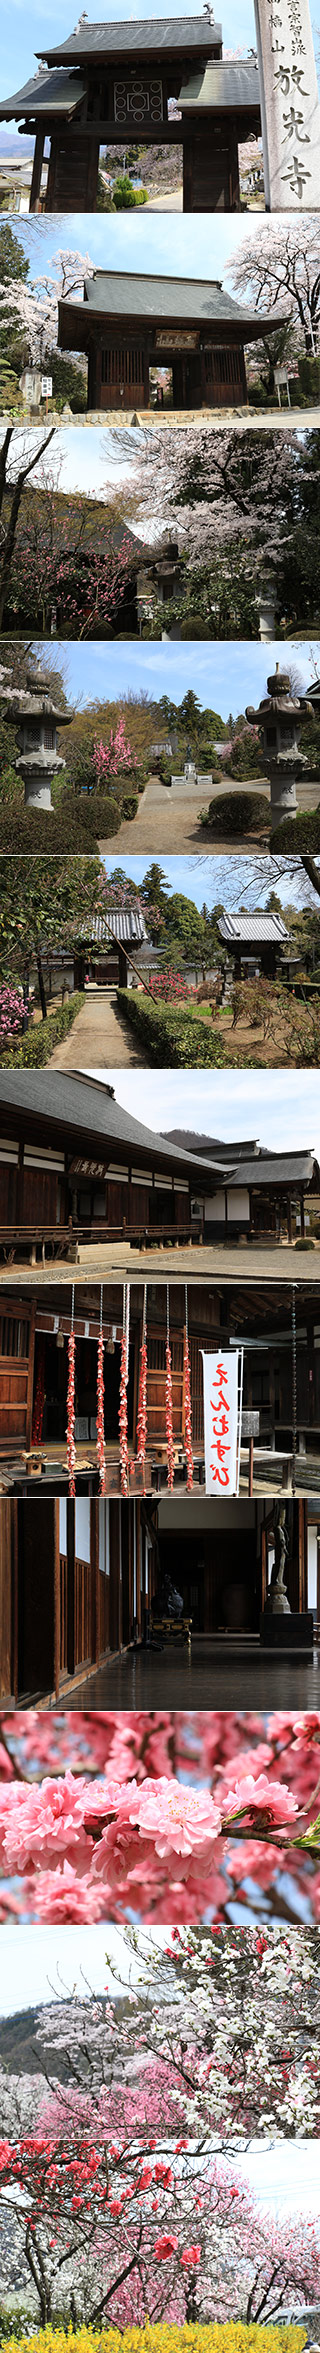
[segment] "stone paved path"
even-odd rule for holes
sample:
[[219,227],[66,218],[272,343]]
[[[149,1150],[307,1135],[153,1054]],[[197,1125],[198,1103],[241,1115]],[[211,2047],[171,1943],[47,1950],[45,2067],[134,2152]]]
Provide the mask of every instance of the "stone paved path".
[[148,1067],[140,1046],[119,1014],[115,992],[87,995],[85,1003],[65,1039],[54,1050],[49,1066],[72,1070],[132,1067]]

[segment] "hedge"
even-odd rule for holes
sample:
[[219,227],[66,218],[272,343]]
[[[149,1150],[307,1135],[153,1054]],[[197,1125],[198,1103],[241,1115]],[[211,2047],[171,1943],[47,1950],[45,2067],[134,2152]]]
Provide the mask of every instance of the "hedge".
[[221,2323],[171,2325],[164,2320],[154,2325],[148,2321],[144,2327],[127,2327],[122,2334],[117,2327],[103,2327],[96,2331],[86,2324],[77,2328],[51,2325],[1,2340],[4,2353],[23,2353],[302,2353],[307,2340],[307,2328],[298,2324],[249,2324],[239,2321]]
[[84,992],[74,992],[71,1000],[48,1015],[47,1019],[32,1026],[28,1034],[14,1050],[3,1051],[1,1057],[1,1067],[36,1067],[48,1063],[55,1048],[68,1032],[85,1001]]
[[269,827],[270,821],[270,807],[266,797],[259,793],[233,792],[229,794],[220,794],[218,799],[214,799],[210,802],[207,812],[201,812],[201,825],[213,834],[221,835],[222,830],[225,835],[240,837],[247,832],[259,832],[262,826]]
[[115,801],[97,794],[83,803],[70,792],[70,799],[58,805],[53,812],[8,805],[0,811],[0,852],[16,855],[38,852],[47,852],[51,855],[96,852],[99,838],[115,835],[119,829],[121,818],[121,809]]
[[272,834],[272,849],[289,850],[314,854],[320,852],[320,802],[315,809],[305,813],[299,811],[295,817],[284,819]]
[[119,988],[116,993],[120,1009],[136,1032],[142,1045],[147,1048],[150,1067],[153,1063],[158,1067],[210,1067],[254,1067],[249,1058],[229,1056],[223,1042],[206,1020],[193,1020],[189,1013],[154,1003],[149,996]]

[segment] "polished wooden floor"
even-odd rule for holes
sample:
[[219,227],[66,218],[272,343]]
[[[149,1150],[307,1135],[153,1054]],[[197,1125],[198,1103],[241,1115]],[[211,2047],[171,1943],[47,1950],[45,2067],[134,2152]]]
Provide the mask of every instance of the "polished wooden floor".
[[277,1659],[261,1652],[257,1643],[219,1649],[207,1638],[198,1642],[195,1637],[191,1654],[168,1649],[159,1653],[147,1650],[128,1651],[106,1663],[59,1699],[59,1711],[75,1708],[133,1710],[170,1708],[207,1709],[257,1708],[262,1711],[278,1707],[311,1709],[320,1705],[320,1654],[315,1650],[313,1662],[301,1653]]

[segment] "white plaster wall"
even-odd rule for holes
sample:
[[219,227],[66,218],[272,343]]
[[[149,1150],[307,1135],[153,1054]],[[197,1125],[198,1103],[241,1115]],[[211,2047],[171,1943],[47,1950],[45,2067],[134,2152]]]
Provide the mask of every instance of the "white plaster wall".
[[75,1507],[75,1548],[76,1556],[87,1563],[90,1563],[90,1501],[87,1497],[76,1498]]
[[193,1527],[197,1530],[202,1529],[240,1529],[251,1528],[254,1524],[255,1505],[248,1500],[230,1501],[220,1504],[214,1499],[199,1496],[192,1498],[164,1498],[159,1501],[158,1523],[160,1532],[168,1529],[187,1530]]

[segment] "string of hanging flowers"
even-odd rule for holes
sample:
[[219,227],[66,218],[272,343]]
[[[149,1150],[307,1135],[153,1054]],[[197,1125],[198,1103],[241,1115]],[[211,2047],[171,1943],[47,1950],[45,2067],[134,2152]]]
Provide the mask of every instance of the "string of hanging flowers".
[[121,1480],[121,1494],[126,1497],[129,1492],[129,1468],[128,1435],[127,1391],[129,1350],[129,1331],[130,1291],[128,1285],[124,1294],[124,1318],[121,1348],[119,1427],[120,1472]]
[[[137,1461],[145,1465],[147,1442],[147,1337],[146,1314],[146,1288],[145,1286],[142,1337],[140,1354],[137,1425]],[[143,1491],[144,1495],[146,1491],[145,1485]]]
[[174,1481],[174,1459],[173,1426],[172,1381],[172,1365],[169,1328],[169,1287],[167,1287],[167,1329],[166,1352],[166,1384],[165,1388],[166,1410],[166,1430],[168,1473],[168,1489],[172,1492]]
[[106,1466],[104,1424],[104,1343],[102,1329],[100,1331],[98,1342],[97,1371],[97,1454],[99,1473],[100,1491],[102,1495],[106,1496]]
[[66,1433],[69,1491],[69,1497],[75,1497],[75,1481],[76,1450],[75,1445],[75,1337],[72,1329],[68,1338],[68,1377],[67,1400],[67,1429]]
[[192,1442],[191,1388],[190,1383],[190,1365],[188,1331],[187,1296],[186,1288],[186,1315],[184,1337],[184,1437],[187,1468],[187,1493],[191,1493],[193,1486],[193,1478],[194,1468]]

